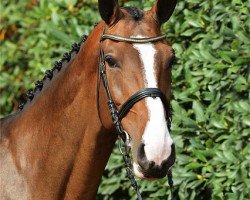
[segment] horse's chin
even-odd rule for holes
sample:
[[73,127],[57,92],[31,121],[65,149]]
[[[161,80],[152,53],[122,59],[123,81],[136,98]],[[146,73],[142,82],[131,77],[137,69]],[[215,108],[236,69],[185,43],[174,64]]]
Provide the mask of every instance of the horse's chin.
[[150,180],[148,181],[158,180],[159,178],[148,177],[144,176],[144,174],[140,171],[142,171],[140,166],[136,163],[134,161],[133,166],[134,175],[143,180]]

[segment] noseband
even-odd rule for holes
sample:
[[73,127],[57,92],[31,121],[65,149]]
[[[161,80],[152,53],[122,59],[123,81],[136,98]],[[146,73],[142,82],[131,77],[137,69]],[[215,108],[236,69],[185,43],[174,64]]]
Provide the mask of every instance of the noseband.
[[[140,200],[142,199],[140,192],[134,177],[132,167],[132,163],[129,155],[130,147],[129,143],[130,139],[128,133],[124,129],[121,123],[122,120],[134,105],[138,102],[142,100],[147,97],[155,98],[159,97],[163,103],[166,113],[167,121],[167,125],[170,132],[172,118],[171,117],[171,107],[169,102],[164,94],[157,88],[145,88],[137,92],[133,95],[123,104],[119,110],[114,102],[110,91],[106,72],[106,68],[104,54],[102,47],[103,41],[108,39],[116,42],[135,43],[141,44],[158,42],[166,38],[166,36],[162,35],[154,37],[144,38],[130,38],[118,36],[110,34],[105,34],[105,28],[100,40],[99,61],[99,75],[101,78],[103,85],[105,89],[108,101],[108,105],[112,119],[113,123],[115,126],[119,137],[124,143],[124,151],[121,145],[119,147],[124,159],[127,173],[128,177],[131,182],[132,187],[136,190],[137,194],[137,198]],[[168,177],[168,181],[170,186],[171,192],[171,197],[173,193],[173,184],[171,171],[169,171]],[[99,103],[98,106],[98,114],[99,112]],[[99,85],[98,87],[98,95],[99,93]]]

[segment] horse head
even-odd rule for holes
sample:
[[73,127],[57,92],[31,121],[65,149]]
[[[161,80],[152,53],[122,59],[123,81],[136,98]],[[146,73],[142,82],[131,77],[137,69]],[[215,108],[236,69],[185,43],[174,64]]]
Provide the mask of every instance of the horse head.
[[[175,161],[175,147],[170,134],[170,130],[171,116],[169,103],[171,95],[171,67],[174,56],[174,52],[170,45],[161,34],[161,25],[169,19],[173,12],[176,4],[176,0],[158,0],[149,11],[145,11],[135,8],[120,8],[116,0],[99,0],[99,12],[104,22],[103,37],[100,44],[101,54],[101,61],[104,66],[106,79],[99,95],[99,100],[100,118],[105,128],[112,128],[113,125],[108,108],[101,103],[107,100],[107,94],[111,98],[117,110],[122,110],[126,101],[132,97],[132,100],[137,99],[126,111],[122,113],[122,117],[118,117],[124,130],[128,133],[133,157],[133,167],[135,175],[143,179],[156,179],[165,177]],[[151,95],[150,89],[155,90],[158,95]],[[104,95],[105,87],[107,83],[108,90],[106,95]],[[142,98],[138,97],[146,91],[147,95]]]

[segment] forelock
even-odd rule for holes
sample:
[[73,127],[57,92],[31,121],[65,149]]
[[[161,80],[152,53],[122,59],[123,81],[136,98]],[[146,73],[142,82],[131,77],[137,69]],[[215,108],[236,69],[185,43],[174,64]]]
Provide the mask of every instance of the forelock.
[[139,21],[143,19],[144,15],[144,11],[140,9],[133,7],[123,7],[123,9],[127,11],[135,21]]

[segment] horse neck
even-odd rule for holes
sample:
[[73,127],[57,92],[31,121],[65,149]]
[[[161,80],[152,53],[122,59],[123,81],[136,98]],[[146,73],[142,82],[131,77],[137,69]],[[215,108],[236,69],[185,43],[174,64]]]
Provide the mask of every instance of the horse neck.
[[83,46],[80,51],[64,70],[58,73],[30,103],[16,117],[13,130],[10,135],[10,147],[15,159],[15,163],[19,171],[25,176],[29,191],[34,199],[49,195],[44,199],[53,199],[59,196],[68,199],[76,199],[80,197],[84,199],[94,199],[103,171],[112,150],[116,138],[115,134],[109,133],[103,129],[98,116],[96,104],[96,92],[99,40],[102,30],[102,25],[98,25]]

